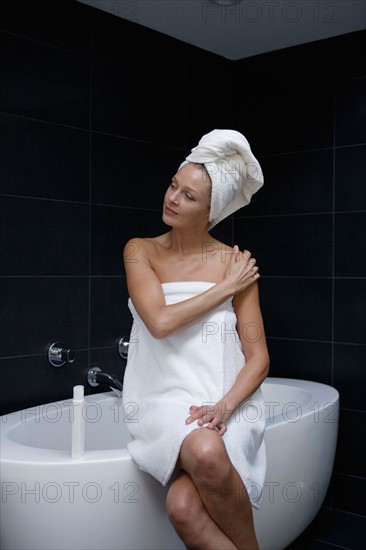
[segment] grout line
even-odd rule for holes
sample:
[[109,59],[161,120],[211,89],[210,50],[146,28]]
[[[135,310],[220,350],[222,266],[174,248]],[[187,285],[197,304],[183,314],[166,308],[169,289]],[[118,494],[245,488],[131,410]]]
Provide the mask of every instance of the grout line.
[[332,510],[333,511],[352,516],[362,519],[366,521],[366,516],[361,514],[359,514],[338,508],[333,507]]
[[[2,356],[0,357],[0,361],[4,360],[13,359],[20,359],[38,357],[45,357],[46,353],[39,353],[33,354],[29,353],[29,354],[18,355]],[[96,351],[111,350],[115,350],[117,346],[99,346],[101,347],[96,347],[76,348],[72,350],[77,353],[82,352]]]
[[266,335],[267,339],[283,341],[301,342],[310,343],[315,343],[330,344],[332,340],[324,340],[308,339],[302,338],[288,337],[276,336]]
[[[335,223],[336,219],[335,215],[336,209],[336,184],[335,186],[336,178],[336,101],[336,90],[335,75],[333,74],[333,129],[333,135],[332,176],[332,208],[333,212],[332,217],[332,278],[331,301],[331,338],[332,342],[331,349],[331,384],[334,385],[334,363],[335,347],[334,343],[335,327]],[[335,60],[335,42],[333,48],[333,55]],[[333,491],[331,494],[331,505],[333,505]]]
[[[296,155],[303,154],[312,153],[320,151],[328,151],[333,149],[333,145],[330,146],[305,149],[291,150],[283,150],[278,152],[272,153],[268,153],[258,154],[259,159],[267,158],[271,158],[281,156]],[[362,147],[366,145],[366,142],[358,142],[360,143],[341,145],[336,146],[336,149],[342,149],[356,147]],[[362,79],[363,77],[359,77]]]
[[[366,477],[354,474],[347,473],[341,472],[337,470],[334,470],[333,474],[335,475],[339,475],[344,477],[351,478],[357,480],[362,480],[360,481],[366,480]],[[365,413],[366,411],[355,410],[349,409],[343,409],[348,411]],[[351,512],[346,512],[354,515],[356,515]],[[366,520],[366,516],[362,516],[361,514],[361,517],[365,517]],[[355,514],[358,515],[360,514]]]
[[335,341],[329,340],[311,339],[294,337],[278,336],[266,335],[267,339],[283,341],[287,341],[300,342],[311,343],[328,344],[332,344],[332,341],[336,345],[357,346],[362,347],[366,346],[366,343],[354,342],[348,342],[333,340]]
[[85,201],[81,201],[62,199],[57,199],[50,197],[39,197],[35,196],[19,195],[0,193],[1,198],[2,197],[11,198],[17,198],[31,200],[47,201],[65,203],[75,204],[88,205],[89,203]]
[[89,370],[91,366],[91,349],[90,351],[91,343],[91,284],[92,280],[91,275],[92,268],[91,261],[91,238],[92,230],[91,225],[92,205],[91,201],[92,193],[91,185],[92,163],[92,134],[91,132],[92,122],[92,58],[91,54],[92,48],[92,39],[93,31],[90,11],[88,14],[89,38],[89,192],[88,221],[89,225],[88,230],[88,235],[89,239],[88,246],[88,320],[88,358],[87,362]]
[[127,276],[123,273],[119,275],[58,275],[0,275],[0,280],[13,279],[90,279],[119,279],[124,278]]
[[54,49],[67,53],[85,58],[86,60],[88,57],[88,53],[80,53],[79,51],[73,50],[59,46],[55,44],[36,39],[31,37],[20,34],[1,28],[0,27],[0,32],[24,40]]
[[[72,277],[77,278],[89,277],[96,278],[102,278],[104,277],[109,278],[125,276],[125,272],[120,274],[104,274],[96,275],[98,274],[82,275],[71,274],[69,275],[44,275],[40,274],[30,275],[22,275],[10,274],[0,275],[0,278],[68,278]],[[289,275],[261,275],[261,279],[298,279],[313,280],[311,279],[320,280],[328,280],[333,278],[330,276],[323,276]],[[366,277],[334,277],[335,280],[365,280]]]
[[137,143],[138,144],[149,145],[156,147],[179,151],[185,153],[186,149],[181,146],[147,140],[120,134],[90,128],[68,124],[57,121],[37,118],[9,111],[0,111],[0,116],[5,116],[14,117],[28,121],[54,126],[58,126],[74,130],[86,132],[99,135],[105,136]]
[[123,135],[95,129],[92,129],[92,134],[102,135],[118,139],[121,139],[145,145],[150,145],[154,147],[158,147],[163,148],[174,150],[185,153],[186,149],[182,146],[167,144],[159,142],[155,142],[148,140],[144,139],[140,139],[126,135]]
[[333,548],[339,548],[343,550],[354,550],[349,546],[343,546],[336,543],[325,540],[321,538],[319,538],[315,536],[313,540],[320,543],[328,545]]
[[315,276],[317,275],[261,275],[261,279],[304,279],[309,280],[313,279],[320,280],[326,279],[325,280],[331,279],[338,280],[365,280],[366,276],[336,276],[332,277],[332,274],[327,276],[323,275]]
[[247,220],[269,218],[286,218],[290,217],[313,216],[327,215],[342,214],[350,214],[365,213],[366,211],[365,209],[355,210],[342,210],[336,211],[333,205],[332,211],[321,211],[305,212],[283,213],[261,214],[236,216],[234,215],[233,217],[235,221],[243,220]]
[[133,210],[140,210],[144,211],[161,213],[161,208],[156,208],[156,209],[141,207],[139,206],[123,205],[108,203],[102,203],[87,201],[81,201],[62,199],[57,199],[50,197],[41,197],[21,195],[16,195],[10,194],[0,193],[0,197],[13,198],[32,200],[36,200],[56,202],[74,204],[79,204],[87,206],[90,204],[94,206],[98,206],[115,208],[119,208]]
[[45,124],[51,126],[58,126],[66,128],[73,130],[88,132],[88,128],[80,126],[76,126],[72,124],[68,124],[57,121],[38,118],[9,111],[0,111],[0,116],[6,116],[18,118],[27,121],[31,121],[36,123]]
[[[10,274],[0,275],[0,279],[23,279],[21,278],[28,279],[35,278],[39,279],[48,278],[89,278],[115,278],[126,277],[125,272],[120,274],[94,274],[78,275],[74,274],[66,275],[44,275],[40,274],[30,275],[22,275]],[[261,275],[261,279],[295,279],[314,280],[331,280],[332,276],[289,276],[285,275],[281,276],[275,276]],[[335,277],[334,280],[365,280],[366,277]],[[278,336],[280,337],[271,336],[274,338],[295,339],[293,338],[284,337]],[[348,343],[341,341],[337,343]],[[357,342],[353,342],[353,344],[357,344]],[[361,342],[360,345],[364,345]],[[299,340],[304,340],[300,338]]]

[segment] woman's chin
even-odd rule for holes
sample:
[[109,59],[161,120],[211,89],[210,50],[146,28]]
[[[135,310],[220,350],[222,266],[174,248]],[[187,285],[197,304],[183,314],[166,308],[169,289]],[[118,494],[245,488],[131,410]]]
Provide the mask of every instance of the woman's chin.
[[164,213],[163,212],[162,219],[163,223],[171,227],[173,227],[174,223],[172,219]]

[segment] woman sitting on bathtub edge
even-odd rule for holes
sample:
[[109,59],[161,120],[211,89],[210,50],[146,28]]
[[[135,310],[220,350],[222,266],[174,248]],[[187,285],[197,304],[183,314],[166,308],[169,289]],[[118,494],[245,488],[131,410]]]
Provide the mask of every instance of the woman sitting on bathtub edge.
[[168,487],[166,509],[173,527],[188,549],[253,550],[258,548],[253,521],[252,506],[259,509],[266,470],[266,457],[264,441],[265,417],[261,385],[269,371],[269,358],[259,301],[257,265],[248,250],[240,251],[214,239],[209,232],[216,224],[249,202],[252,196],[263,184],[262,173],[245,137],[235,130],[214,130],[203,137],[175,174],[165,194],[163,205],[163,221],[172,229],[158,237],[132,238],[124,247],[124,260],[129,296],[129,306],[134,319],[136,339],[131,337],[123,387],[123,402],[138,404],[138,422],[126,424],[133,438],[127,447],[140,468]]

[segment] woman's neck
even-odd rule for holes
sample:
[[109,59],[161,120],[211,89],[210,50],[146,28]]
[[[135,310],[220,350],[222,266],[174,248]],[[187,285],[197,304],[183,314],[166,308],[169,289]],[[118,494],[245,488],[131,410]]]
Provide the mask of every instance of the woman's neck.
[[173,228],[167,235],[167,244],[169,248],[183,256],[185,255],[201,253],[204,246],[208,243],[216,242],[207,230],[201,231],[189,229],[182,230]]

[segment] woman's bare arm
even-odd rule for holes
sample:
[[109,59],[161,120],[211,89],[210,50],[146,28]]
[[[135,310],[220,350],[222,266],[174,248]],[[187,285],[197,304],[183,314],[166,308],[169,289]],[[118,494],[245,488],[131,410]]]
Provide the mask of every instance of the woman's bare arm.
[[228,411],[233,411],[239,405],[251,396],[257,390],[268,375],[269,369],[269,355],[266,340],[263,320],[260,308],[259,297],[258,284],[256,283],[249,288],[235,297],[233,303],[234,309],[238,318],[237,330],[241,341],[246,362],[239,374],[234,384],[221,401],[226,404]]
[[123,254],[129,294],[136,310],[150,332],[156,338],[163,338],[183,327],[188,326],[231,297],[249,286],[259,277],[254,259],[250,259],[250,253],[244,254],[239,251],[233,251],[232,257],[228,262],[227,276],[220,282],[206,291],[194,297],[175,304],[166,305],[161,283],[153,269],[143,240],[136,238],[128,241],[124,248]]
[[252,395],[259,387],[268,375],[269,369],[269,355],[267,347],[263,322],[259,301],[258,284],[256,283],[234,297],[233,304],[238,320],[237,329],[242,345],[246,362],[233,385],[225,395],[214,406],[206,406],[192,405],[190,415],[185,422],[190,423],[197,420],[199,425],[207,424],[208,429],[218,428],[221,435],[226,432],[226,423],[237,407]]

